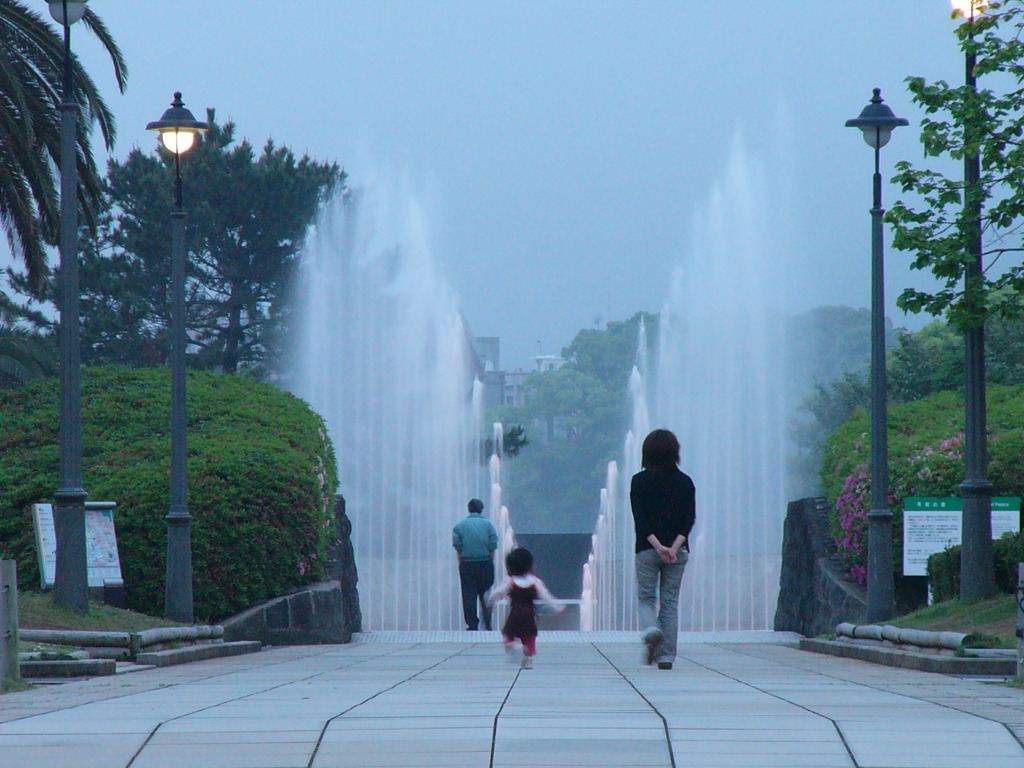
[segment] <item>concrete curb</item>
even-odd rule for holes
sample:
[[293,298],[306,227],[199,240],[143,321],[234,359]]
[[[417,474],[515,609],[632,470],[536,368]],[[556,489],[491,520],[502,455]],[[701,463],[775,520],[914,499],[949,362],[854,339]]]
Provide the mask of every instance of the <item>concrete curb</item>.
[[23,678],[53,678],[86,677],[114,675],[116,671],[116,662],[111,659],[68,659],[64,660],[38,660],[20,661],[20,673]]
[[259,651],[263,645],[257,641],[238,641],[233,642],[188,646],[179,648],[139,653],[136,658],[136,664],[163,667],[196,661],[240,655]]
[[864,661],[887,666],[944,674],[985,675],[1010,677],[1016,675],[1016,660],[1012,658],[970,657],[960,657],[935,653],[915,652],[879,646],[804,637],[799,644],[801,650]]

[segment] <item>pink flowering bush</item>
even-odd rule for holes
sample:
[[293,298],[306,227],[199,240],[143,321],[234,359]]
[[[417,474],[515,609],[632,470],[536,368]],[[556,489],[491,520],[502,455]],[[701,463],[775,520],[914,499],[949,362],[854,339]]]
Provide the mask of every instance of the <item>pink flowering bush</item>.
[[[889,414],[889,506],[892,512],[893,564],[896,575],[902,576],[902,512],[904,499],[913,496],[959,496],[959,486],[963,478],[963,402],[959,393],[946,392],[908,404],[892,407]],[[831,504],[830,530],[851,580],[862,584],[866,581],[867,514],[871,504],[870,459],[870,431],[868,414],[861,411],[834,432],[826,443],[821,474],[823,489]],[[1024,496],[1024,387],[990,386],[988,396],[989,444],[989,477],[997,496]]]
[[836,544],[853,580],[863,584],[866,579],[866,561],[867,513],[870,502],[870,479],[867,465],[861,465],[845,479],[842,491],[835,502],[836,520],[839,530],[835,537]]

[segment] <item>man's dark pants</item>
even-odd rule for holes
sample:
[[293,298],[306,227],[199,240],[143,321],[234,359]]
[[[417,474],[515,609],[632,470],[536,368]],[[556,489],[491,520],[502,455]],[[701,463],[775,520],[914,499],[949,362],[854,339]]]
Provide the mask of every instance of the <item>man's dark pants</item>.
[[469,630],[478,630],[477,603],[479,599],[484,627],[487,631],[491,629],[491,609],[486,605],[485,594],[494,584],[494,566],[491,560],[484,561],[464,561],[460,563],[459,568],[465,622]]

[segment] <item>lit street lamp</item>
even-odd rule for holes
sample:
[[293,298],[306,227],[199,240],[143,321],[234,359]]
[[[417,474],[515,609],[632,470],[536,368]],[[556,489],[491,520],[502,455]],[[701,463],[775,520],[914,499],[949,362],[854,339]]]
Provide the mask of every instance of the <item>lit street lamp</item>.
[[873,204],[870,212],[872,221],[871,238],[871,475],[871,508],[868,513],[867,620],[874,622],[891,618],[895,614],[892,556],[891,512],[888,501],[887,397],[885,333],[883,211],[881,195],[880,148],[889,142],[894,128],[909,125],[908,120],[896,117],[880,96],[880,89],[875,88],[871,100],[858,117],[846,121],[845,126],[861,129],[866,143],[874,149]]
[[180,169],[180,156],[192,147],[197,133],[207,130],[207,124],[196,120],[190,111],[184,107],[180,92],[176,92],[172,103],[159,120],[148,123],[147,129],[158,132],[164,147],[174,155],[175,170],[174,183],[174,206],[171,216],[171,453],[170,510],[166,518],[168,529],[165,599],[165,617],[184,623],[193,622],[193,601],[190,527],[191,519],[188,508],[187,455],[185,278],[186,259],[184,237],[185,220]]
[[82,482],[79,296],[77,162],[77,104],[75,99],[69,28],[85,14],[86,0],[51,0],[48,4],[51,15],[63,28],[64,33],[61,114],[60,190],[61,210],[59,247],[61,280],[59,329],[60,375],[59,486],[54,495],[54,523],[56,542],[55,602],[79,612],[88,612],[88,584],[86,555],[85,502],[87,495]]
[[[992,486],[987,477],[987,442],[985,334],[984,320],[973,325],[965,331],[965,403],[964,480],[960,487],[963,503],[961,550],[960,599],[965,601],[990,597],[996,593],[992,542],[991,509]],[[964,219],[969,260],[964,272],[964,298],[969,308],[976,309],[983,305],[982,216],[982,191],[980,185],[980,160],[975,132],[966,119],[963,126],[964,148]],[[965,82],[969,95],[976,93],[976,56],[973,46],[974,23],[977,16],[984,11],[989,3],[978,0],[953,0],[953,8],[962,12],[968,27],[969,38],[965,50]]]

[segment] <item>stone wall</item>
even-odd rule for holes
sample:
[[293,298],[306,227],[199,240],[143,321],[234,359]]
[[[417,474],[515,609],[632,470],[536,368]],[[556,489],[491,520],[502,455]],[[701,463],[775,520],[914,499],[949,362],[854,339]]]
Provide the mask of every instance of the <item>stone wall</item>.
[[809,637],[832,633],[839,622],[859,623],[866,621],[866,592],[864,588],[848,580],[828,528],[825,498],[817,497],[790,502],[784,527],[782,569],[779,595],[774,624],[775,631],[794,631]]
[[336,536],[328,551],[328,572],[329,580],[308,586],[254,607],[222,622],[225,640],[258,640],[267,645],[294,645],[350,642],[353,633],[361,631],[361,615],[357,588],[358,576],[351,539],[351,521],[347,518],[344,499],[340,495],[336,497]]
[[346,513],[346,505],[344,496],[336,495],[335,515],[337,528],[334,541],[328,548],[328,563],[327,567],[329,578],[338,582],[341,587],[341,603],[347,628],[352,632],[361,632],[361,612],[358,591],[358,574],[352,541],[352,524]]

